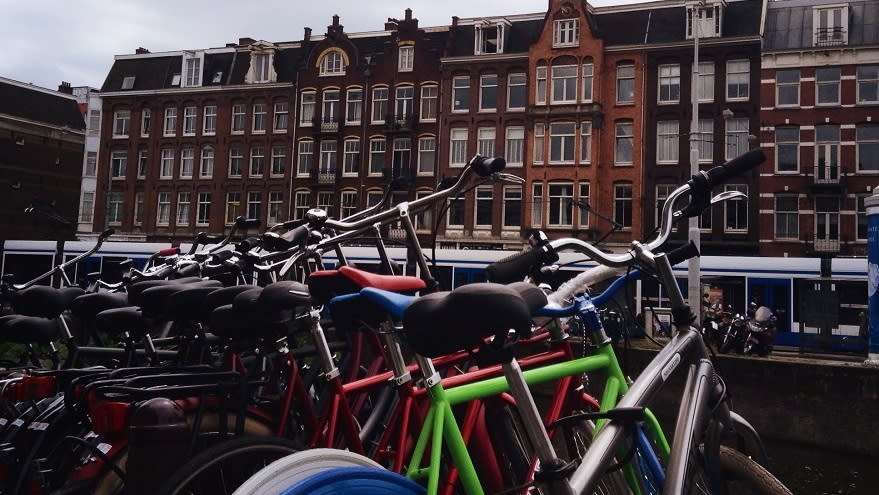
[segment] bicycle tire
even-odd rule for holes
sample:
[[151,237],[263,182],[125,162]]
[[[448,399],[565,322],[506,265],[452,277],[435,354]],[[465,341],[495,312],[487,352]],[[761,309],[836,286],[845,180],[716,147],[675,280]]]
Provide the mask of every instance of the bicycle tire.
[[340,467],[327,470],[313,475],[282,492],[281,495],[340,495],[350,493],[367,493],[371,495],[422,495],[426,493],[425,488],[399,474],[380,468],[348,467]]
[[303,480],[331,468],[342,467],[363,467],[384,469],[380,464],[364,456],[345,450],[322,448],[316,448],[302,451],[292,454],[279,460],[256,473],[235,491],[233,495],[275,495]]
[[[758,495],[792,495],[791,491],[769,471],[750,457],[728,446],[721,445],[719,458],[724,475],[727,479],[727,489],[728,493],[747,495],[751,494]],[[692,493],[712,493],[705,472],[701,469],[702,463],[698,462],[697,472],[693,474],[690,485]],[[700,446],[698,457],[701,461],[703,448]]]
[[254,474],[276,460],[301,450],[300,444],[282,438],[244,437],[226,441],[204,450],[178,469],[170,478],[163,483],[156,493],[160,495],[190,495],[228,493],[245,482]]

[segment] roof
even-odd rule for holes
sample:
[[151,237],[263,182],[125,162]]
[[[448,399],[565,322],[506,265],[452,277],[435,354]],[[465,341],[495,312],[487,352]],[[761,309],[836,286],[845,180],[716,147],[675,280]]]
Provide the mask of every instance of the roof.
[[[764,40],[764,51],[809,48],[813,48],[813,8],[825,5],[840,6],[840,0],[783,0],[769,3],[766,20]],[[848,3],[849,9],[847,46],[870,45],[879,45],[879,3],[874,0],[850,0]]]
[[77,100],[70,95],[23,83],[3,78],[0,78],[0,113],[32,121],[39,122],[61,127],[67,126],[72,129],[85,130],[85,125]]
[[[530,47],[539,37],[543,28],[544,16],[537,19],[525,19],[521,20],[513,18],[507,31],[505,38],[504,53],[528,53]],[[453,42],[447,55],[451,57],[473,55],[475,46],[475,28],[473,24],[460,24],[454,28]],[[495,18],[488,18],[489,21]]]

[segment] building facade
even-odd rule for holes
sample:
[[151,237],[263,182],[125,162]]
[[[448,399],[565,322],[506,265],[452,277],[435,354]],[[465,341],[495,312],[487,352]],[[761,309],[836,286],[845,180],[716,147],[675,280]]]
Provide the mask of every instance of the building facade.
[[82,239],[96,237],[100,232],[95,232],[93,223],[95,214],[94,209],[97,187],[98,155],[100,148],[101,108],[102,101],[97,88],[82,86],[72,88],[72,93],[79,105],[86,126],[80,197],[77,224],[77,238]]
[[761,171],[760,222],[761,254],[776,256],[815,256],[824,257],[865,255],[867,242],[866,215],[863,201],[879,183],[879,32],[876,22],[879,17],[879,4],[874,1],[835,2],[818,0],[788,0],[768,3],[761,73],[761,143],[769,158],[769,166]]

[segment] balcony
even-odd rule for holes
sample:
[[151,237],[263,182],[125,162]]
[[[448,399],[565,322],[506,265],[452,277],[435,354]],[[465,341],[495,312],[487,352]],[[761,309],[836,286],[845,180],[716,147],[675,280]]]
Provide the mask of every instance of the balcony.
[[815,237],[813,241],[813,248],[816,253],[838,253],[840,250],[840,241],[837,239],[827,239]]
[[312,169],[310,174],[314,184],[319,185],[335,184],[336,180],[337,169],[333,168],[327,169],[322,168],[320,169]]
[[847,44],[847,35],[846,30],[841,27],[830,27],[826,28],[816,28],[815,33],[815,47],[826,47],[843,46]]
[[395,115],[387,115],[385,119],[385,130],[389,132],[409,132],[415,130],[418,120],[418,116],[410,113],[409,114]]
[[332,134],[339,132],[340,128],[339,120],[335,118],[326,119],[312,118],[313,130],[314,133]]
[[814,193],[833,194],[842,193],[845,186],[845,178],[841,173],[839,165],[827,165],[819,164],[814,167],[812,176],[806,176],[807,186],[810,192]]

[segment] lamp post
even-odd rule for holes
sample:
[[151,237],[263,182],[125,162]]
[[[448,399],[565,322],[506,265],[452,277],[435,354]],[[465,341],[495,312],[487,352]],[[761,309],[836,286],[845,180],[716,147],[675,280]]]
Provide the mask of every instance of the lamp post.
[[[697,174],[699,170],[698,125],[698,115],[699,111],[698,100],[699,56],[699,19],[701,19],[702,12],[700,7],[705,4],[703,0],[693,9],[692,20],[694,43],[694,56],[692,70],[691,94],[692,114],[689,139],[690,143],[690,176]],[[701,322],[702,314],[700,300],[701,287],[700,280],[700,257],[693,257],[688,262],[688,297],[690,307],[699,322]],[[700,250],[700,240],[699,215],[689,218],[688,239]]]

